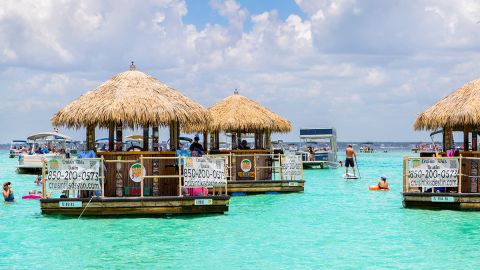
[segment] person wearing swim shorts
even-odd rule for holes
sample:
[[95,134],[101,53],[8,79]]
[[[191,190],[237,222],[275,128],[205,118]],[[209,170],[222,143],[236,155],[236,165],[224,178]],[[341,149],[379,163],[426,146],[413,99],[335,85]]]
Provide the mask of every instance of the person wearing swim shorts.
[[353,172],[353,176],[356,176],[354,157],[356,160],[356,154],[351,144],[349,144],[346,149],[346,158],[345,162],[346,174],[348,176],[349,167],[352,167]]

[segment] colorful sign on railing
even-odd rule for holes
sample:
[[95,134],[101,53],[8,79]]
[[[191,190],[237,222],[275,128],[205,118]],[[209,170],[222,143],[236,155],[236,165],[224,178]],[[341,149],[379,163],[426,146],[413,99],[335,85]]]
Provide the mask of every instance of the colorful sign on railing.
[[183,177],[184,175],[184,187],[217,187],[224,186],[228,183],[225,174],[225,159],[216,158],[214,157],[204,156],[202,157],[185,157],[184,160]]
[[80,159],[52,158],[47,160],[47,179],[46,184],[48,189],[53,191],[74,190],[101,190],[100,177],[99,179],[100,160]]
[[458,159],[446,158],[416,158],[408,160],[408,179],[410,187],[458,187]]

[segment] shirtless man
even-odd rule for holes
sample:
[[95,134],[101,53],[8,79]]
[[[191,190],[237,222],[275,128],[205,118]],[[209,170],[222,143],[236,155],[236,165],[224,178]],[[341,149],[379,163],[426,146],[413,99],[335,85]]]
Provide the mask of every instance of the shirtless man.
[[345,159],[346,174],[348,177],[348,173],[349,167],[352,167],[353,172],[353,176],[355,176],[355,170],[354,157],[356,160],[356,155],[355,151],[352,146],[352,145],[349,144],[346,149],[346,161]]

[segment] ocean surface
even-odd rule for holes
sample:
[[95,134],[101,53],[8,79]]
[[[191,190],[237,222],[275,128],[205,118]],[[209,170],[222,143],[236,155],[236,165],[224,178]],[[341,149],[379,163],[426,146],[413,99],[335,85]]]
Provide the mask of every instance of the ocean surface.
[[[341,176],[345,173],[344,168],[333,170],[305,170],[306,184],[305,193],[232,197],[230,204],[230,211],[224,215],[182,216],[159,218],[71,218],[41,215],[38,201],[20,199],[31,189],[41,189],[33,183],[35,176],[15,174],[16,159],[9,159],[7,151],[0,151],[0,182],[11,181],[18,202],[14,204],[1,204],[0,209],[0,269],[283,269],[480,269],[478,245],[480,241],[480,212],[413,210],[403,208],[401,195],[402,157],[410,152],[397,150],[386,153],[358,154],[359,167],[362,179],[346,181]],[[388,176],[392,192],[369,191],[368,186],[376,183],[381,174]]]

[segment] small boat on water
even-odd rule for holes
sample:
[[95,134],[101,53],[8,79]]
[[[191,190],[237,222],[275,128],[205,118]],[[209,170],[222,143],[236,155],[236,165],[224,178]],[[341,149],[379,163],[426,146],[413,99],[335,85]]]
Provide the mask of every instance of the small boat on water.
[[43,166],[43,161],[45,158],[57,156],[65,157],[66,153],[75,155],[77,148],[71,138],[63,134],[56,132],[43,132],[41,133],[33,134],[26,139],[29,140],[28,149],[24,149],[19,155],[17,170],[20,173],[37,172],[41,170]]
[[375,147],[374,149],[374,144],[371,142],[366,142],[368,143],[364,143],[360,149],[360,152],[363,153],[375,153],[376,151]]
[[27,148],[28,146],[27,140],[19,140],[15,139],[11,141],[9,154],[9,158],[14,158],[18,157],[21,152],[22,148]]
[[[319,169],[328,168],[338,168],[337,152],[338,150],[336,138],[336,128],[316,128],[310,129],[304,128],[300,130],[300,137],[301,143],[300,150],[296,153],[302,155],[303,168]],[[309,152],[309,148],[313,149],[313,153]]]

